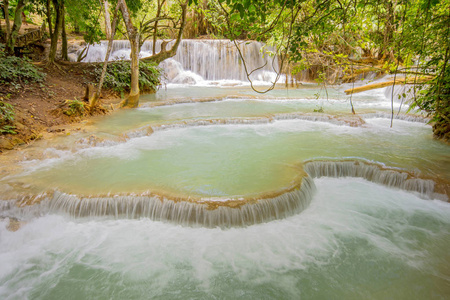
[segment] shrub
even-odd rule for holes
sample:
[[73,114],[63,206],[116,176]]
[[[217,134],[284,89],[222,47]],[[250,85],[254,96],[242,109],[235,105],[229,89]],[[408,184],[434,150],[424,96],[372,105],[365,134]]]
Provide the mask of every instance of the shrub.
[[12,134],[16,134],[16,132],[12,129],[15,129],[15,126],[11,125],[14,120],[14,115],[15,115],[13,106],[11,104],[0,101],[0,133],[5,134],[9,133]]
[[45,78],[45,74],[40,71],[32,64],[28,58],[22,58],[14,56],[6,56],[4,52],[0,50],[0,84],[11,85],[16,88],[19,88],[20,85],[25,84],[29,82],[40,82]]
[[[129,61],[116,61],[108,64],[104,82],[104,86],[118,92],[129,92],[131,83],[131,66]],[[139,62],[139,87],[142,92],[152,92],[156,91],[160,83],[160,77],[161,71],[155,64],[151,63]],[[96,79],[99,81],[102,73],[102,65],[98,65],[95,70]]]
[[17,134],[17,132],[13,130],[16,128],[16,127],[12,125],[5,125],[1,127],[0,128],[0,133],[5,134]]
[[70,108],[62,112],[68,116],[72,116],[74,115],[81,116],[84,114],[85,110],[84,103],[81,101],[74,99],[76,100],[67,100],[66,103],[68,106]]

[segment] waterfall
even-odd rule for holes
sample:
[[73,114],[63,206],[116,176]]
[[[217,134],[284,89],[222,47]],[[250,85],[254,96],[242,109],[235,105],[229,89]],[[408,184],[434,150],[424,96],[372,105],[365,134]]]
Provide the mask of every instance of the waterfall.
[[201,203],[185,201],[176,201],[158,197],[149,197],[121,196],[98,198],[79,198],[75,196],[56,192],[51,202],[51,211],[68,213],[76,217],[109,216],[117,218],[147,218],[158,221],[165,221],[187,226],[220,227],[224,228],[250,225],[287,217],[300,212],[307,208],[311,200],[315,187],[311,178],[305,178],[301,187],[274,197],[261,199],[254,203],[246,203],[239,207],[219,206],[213,209]]
[[132,195],[86,198],[55,191],[52,196],[39,200],[37,204],[25,203],[13,200],[3,202],[2,210],[6,216],[26,220],[34,216],[49,213],[65,213],[75,217],[108,217],[133,219],[140,218],[148,218],[153,220],[170,222],[186,226],[219,227],[223,228],[247,226],[287,217],[299,213],[308,207],[315,191],[315,185],[311,177],[303,177],[300,185],[283,192],[258,199],[199,199],[194,201],[190,198],[182,199],[170,199],[160,196],[136,196]]
[[[393,118],[395,119],[402,120],[410,122],[427,123],[429,123],[431,119],[428,117],[415,115],[401,114],[394,114]],[[379,112],[375,113],[371,113],[363,114],[359,115],[364,119],[377,118],[385,118],[389,119],[393,116],[389,113]]]
[[[185,70],[191,71],[201,76],[206,80],[222,80],[227,79],[232,80],[247,81],[243,63],[235,46],[230,40],[183,40],[178,50],[176,55],[173,59],[179,62]],[[264,81],[274,80],[273,74],[278,71],[278,60],[269,55],[274,49],[265,47],[263,43],[254,41],[250,42],[244,42],[240,41],[238,43],[249,72],[257,68],[264,67],[251,77],[252,79]]]
[[[194,84],[204,80],[209,81],[231,80],[238,81],[248,81],[245,71],[244,65],[233,42],[226,40],[182,40],[175,56],[162,62],[160,66],[165,70],[165,76],[169,83]],[[237,41],[249,73],[258,68],[251,76],[251,80],[266,82],[274,82],[279,68],[278,59],[274,54],[274,48],[268,47],[263,43],[254,41]],[[91,45],[83,62],[99,62],[104,60],[106,53],[107,42],[103,41],[98,44]],[[130,59],[130,46],[129,41],[123,40],[113,41],[111,60],[126,59]],[[142,58],[153,54],[153,41],[147,41],[142,45],[140,54]],[[71,59],[75,61],[78,54],[82,52],[82,47],[71,47],[72,51]],[[162,40],[158,40],[156,46],[156,53],[160,52]],[[173,45],[174,40],[167,45],[168,49]]]
[[405,85],[403,84],[396,84],[395,86],[393,85],[386,87],[385,91],[384,92],[385,98],[391,100],[392,98],[394,102],[401,102],[408,103],[413,99],[415,95],[414,90],[414,86],[410,84]]
[[410,173],[394,169],[388,169],[375,164],[370,164],[359,161],[310,161],[305,163],[305,170],[312,178],[327,177],[360,177],[372,182],[409,191],[417,192],[424,198],[433,198],[435,195],[435,182],[430,179],[423,179],[414,177]]

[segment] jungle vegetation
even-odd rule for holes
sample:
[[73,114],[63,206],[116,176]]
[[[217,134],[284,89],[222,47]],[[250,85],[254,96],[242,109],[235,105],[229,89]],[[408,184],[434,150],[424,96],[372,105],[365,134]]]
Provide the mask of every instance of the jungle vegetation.
[[[413,86],[411,107],[420,109],[433,117],[435,135],[448,139],[450,130],[450,2],[446,0],[217,0],[88,0],[84,1],[66,0],[2,0],[2,16],[7,25],[1,27],[4,44],[4,57],[17,55],[16,43],[23,16],[36,15],[42,19],[42,27],[52,42],[47,59],[50,64],[67,59],[67,32],[81,33],[87,43],[95,43],[103,39],[129,39],[132,48],[130,67],[129,95],[121,105],[125,107],[137,107],[139,100],[139,51],[145,39],[175,39],[175,44],[167,50],[165,43],[161,52],[143,60],[156,63],[174,55],[182,37],[228,38],[238,43],[244,40],[257,40],[276,47],[283,71],[293,74],[306,70],[322,81],[333,83],[352,82],[368,71],[406,76]],[[90,103],[94,106],[104,80],[105,75],[99,77],[98,91]],[[60,56],[57,50],[59,39],[61,43]],[[102,72],[106,74],[107,66],[106,62]]]

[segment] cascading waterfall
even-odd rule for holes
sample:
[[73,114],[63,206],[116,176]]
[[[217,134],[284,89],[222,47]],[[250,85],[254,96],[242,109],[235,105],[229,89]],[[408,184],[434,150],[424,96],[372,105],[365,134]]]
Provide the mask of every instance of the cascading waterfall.
[[[200,81],[216,81],[221,80],[248,81],[243,63],[233,42],[226,40],[182,40],[175,56],[161,63],[161,67],[165,70],[165,76],[168,81],[173,83],[188,84],[194,84]],[[278,59],[274,53],[274,49],[260,42],[252,41],[239,41],[237,42],[249,72],[256,69],[259,69],[251,75],[252,80],[267,82],[273,82],[279,69]],[[88,62],[99,62],[103,61],[106,54],[107,42],[103,41],[98,44],[90,46],[87,54],[83,61]],[[123,40],[113,41],[111,60],[126,59],[130,59],[130,46],[129,41]],[[146,57],[152,55],[153,51],[153,41],[145,41],[141,48],[141,57]],[[82,51],[82,47],[72,47],[71,60],[75,60]],[[162,40],[158,40],[154,51],[158,53],[161,49]],[[167,48],[170,48],[174,42],[168,42]]]
[[[106,216],[121,219],[131,219],[148,218],[152,220],[169,222],[186,226],[219,227],[223,228],[247,226],[284,218],[299,213],[308,207],[315,192],[315,186],[313,180],[309,177],[303,177],[300,184],[286,191],[282,191],[277,194],[248,199],[243,198],[237,199],[220,198],[210,199],[180,198],[172,200],[162,196],[137,196],[131,195],[107,197],[80,197],[55,191],[51,197],[40,195],[37,199],[27,198],[20,201],[2,201],[1,211],[10,216],[21,219],[27,219],[31,216],[48,213],[65,213],[75,217],[99,217]],[[30,202],[39,202],[30,206]]]
[[[365,123],[363,119],[357,116],[353,115],[345,117],[338,117],[326,114],[317,115],[313,115],[306,113],[287,113],[283,114],[275,114],[272,116],[248,118],[223,118],[185,121],[168,124],[162,124],[146,126],[124,133],[120,137],[113,139],[100,139],[94,135],[78,140],[76,143],[81,146],[112,146],[133,138],[148,136],[155,132],[159,131],[192,127],[210,126],[215,125],[257,125],[273,123],[280,120],[303,120],[313,122],[324,122],[337,125],[356,127],[362,126]],[[417,122],[421,122],[421,118],[417,118]]]
[[[201,41],[191,40],[183,40],[179,47],[176,55],[173,59],[181,63],[182,69],[191,71],[205,79],[213,81],[227,79],[232,80],[247,81],[243,63],[233,42],[226,40],[205,40]],[[249,71],[260,68],[252,77],[254,79],[267,82],[275,80],[275,73],[279,70],[278,59],[272,55],[274,49],[268,48],[262,43],[254,41],[250,42],[246,42],[238,41],[238,45],[241,51]]]
[[393,98],[393,101],[399,102],[406,103],[412,100],[415,96],[417,92],[415,94],[414,90],[414,86],[409,84],[403,85],[405,84],[398,84],[394,86],[388,86],[385,90],[385,96],[388,100],[389,99]]
[[[431,119],[427,117],[414,115],[403,114],[399,114],[395,113],[393,117],[394,119],[407,121],[410,122],[428,123]],[[392,117],[392,115],[388,113],[378,112],[379,113],[374,113],[362,114],[361,117],[365,119],[374,118],[387,118],[387,119]]]
[[315,189],[312,179],[305,177],[300,187],[271,198],[259,199],[254,203],[246,203],[236,207],[225,206],[221,205],[215,208],[210,208],[201,202],[175,201],[164,198],[156,197],[119,196],[100,198],[81,198],[61,193],[56,193],[51,201],[50,211],[65,212],[77,217],[96,216],[112,216],[118,218],[148,218],[159,221],[165,221],[187,226],[220,227],[225,228],[239,226],[246,226],[266,222],[271,220],[284,218],[303,211],[309,205]]
[[365,163],[360,161],[311,161],[305,163],[305,170],[312,178],[329,177],[360,177],[372,182],[409,191],[417,192],[423,197],[429,199],[435,197],[435,182],[430,179],[415,178],[409,173],[398,170],[384,168],[378,165]]
[[418,193],[423,199],[441,198],[446,201],[446,195],[436,193],[435,187],[436,183],[430,179],[422,179],[402,170],[386,168],[380,165],[361,161],[307,161],[303,164],[305,172],[309,175],[300,179],[301,183],[273,195],[269,194],[254,198],[218,198],[170,197],[158,195],[123,195],[92,197],[82,197],[55,191],[52,196],[48,193],[33,197],[28,196],[20,200],[1,201],[0,211],[6,216],[21,220],[26,220],[49,212],[67,214],[73,217],[81,218],[92,217],[112,217],[118,219],[131,219],[148,218],[152,220],[168,222],[185,226],[219,228],[241,227],[281,219],[300,213],[308,207],[316,190],[313,178],[330,177],[359,177],[375,183],[412,192]]

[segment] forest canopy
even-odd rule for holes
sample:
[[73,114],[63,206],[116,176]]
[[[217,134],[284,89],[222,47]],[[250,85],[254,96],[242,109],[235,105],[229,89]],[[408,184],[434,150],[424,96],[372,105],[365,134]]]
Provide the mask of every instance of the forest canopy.
[[[89,0],[85,1],[63,0],[2,0],[2,17],[7,21],[1,32],[5,45],[4,50],[7,55],[16,55],[15,46],[23,16],[39,15],[43,31],[51,38],[51,45],[47,60],[51,62],[58,60],[67,60],[67,32],[82,34],[87,43],[92,44],[104,39],[124,38],[136,43],[135,53],[145,40],[193,38],[205,37],[214,38],[227,38],[233,40],[258,40],[275,47],[284,72],[294,74],[306,70],[320,80],[333,83],[353,82],[362,69],[405,76],[414,82],[412,106],[418,108],[432,116],[435,123],[435,133],[439,136],[448,136],[450,120],[449,95],[450,85],[449,54],[450,40],[450,2],[445,0],[273,0],[191,0],[183,1],[161,0],[148,1],[132,0]],[[175,54],[178,43],[174,48],[146,60],[158,62]],[[132,94],[136,96],[139,92],[135,78],[130,81]],[[57,56],[58,39],[62,41],[61,55]],[[130,70],[138,70],[139,61],[135,61]],[[131,107],[137,106],[137,101],[132,101]]]

